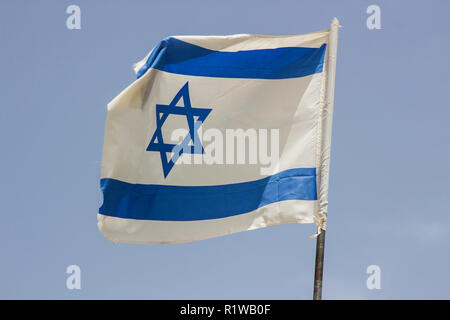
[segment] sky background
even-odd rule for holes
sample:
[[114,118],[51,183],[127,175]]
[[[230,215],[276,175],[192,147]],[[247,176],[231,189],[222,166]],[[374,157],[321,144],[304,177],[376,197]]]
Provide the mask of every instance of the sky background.
[[[97,212],[102,200],[99,182],[107,103],[136,78],[131,65],[145,56],[159,40],[170,35],[255,33],[273,35],[298,34],[327,29],[333,17],[338,17],[342,26],[339,35],[329,197],[329,210],[323,292],[323,299],[450,299],[450,185],[450,107],[449,103],[450,1],[419,1],[182,1],[9,1],[1,0],[0,9],[0,299],[308,299],[312,298],[315,242],[307,237],[315,232],[315,225],[281,225],[182,245],[130,245],[109,243],[97,228]],[[66,29],[66,9],[71,3],[81,7],[81,30]],[[375,3],[381,7],[381,31],[366,28],[367,7]],[[68,290],[66,268],[73,263],[81,267],[81,290]],[[381,269],[381,290],[367,290],[368,265],[378,265]]]

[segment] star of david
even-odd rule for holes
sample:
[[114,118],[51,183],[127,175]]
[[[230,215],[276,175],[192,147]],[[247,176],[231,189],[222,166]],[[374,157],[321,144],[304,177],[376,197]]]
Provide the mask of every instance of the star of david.
[[[165,179],[178,159],[183,153],[198,154],[203,154],[204,150],[198,134],[198,130],[203,122],[208,116],[212,109],[200,108],[195,108],[191,106],[189,94],[188,81],[177,93],[169,105],[156,104],[156,129],[146,150],[159,152],[163,169]],[[187,123],[189,128],[189,132],[179,145],[166,143],[165,144],[161,130],[164,123],[170,114],[175,115],[181,115],[186,116]],[[182,107],[176,105],[182,97],[184,106]],[[172,157],[168,160],[167,153],[173,153]]]

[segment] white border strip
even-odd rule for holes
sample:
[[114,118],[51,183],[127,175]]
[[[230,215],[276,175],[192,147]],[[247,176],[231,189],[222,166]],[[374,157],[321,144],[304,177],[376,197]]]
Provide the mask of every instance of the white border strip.
[[98,214],[98,226],[100,230],[107,239],[116,243],[121,242],[137,244],[173,244],[191,242],[221,236],[244,231],[252,230],[275,225],[293,223],[314,223],[314,212],[317,201],[295,200],[288,200],[270,204],[251,212],[230,217],[218,219],[191,221],[163,221],[145,220],[125,219]]

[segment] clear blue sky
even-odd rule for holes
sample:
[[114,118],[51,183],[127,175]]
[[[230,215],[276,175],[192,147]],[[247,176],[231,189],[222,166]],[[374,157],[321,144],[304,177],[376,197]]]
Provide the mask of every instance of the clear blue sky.
[[[327,28],[334,15],[341,21],[338,55],[329,200],[329,213],[323,295],[327,299],[383,299],[450,298],[450,192],[449,103],[450,1],[195,1],[10,1],[1,0],[0,5],[0,298],[77,299],[105,298],[174,299],[310,299],[312,295],[315,242],[307,237],[314,232],[314,225],[282,225],[183,245],[118,245],[108,242],[97,229],[97,211],[102,201],[99,178],[107,103],[136,78],[131,65],[143,57],[159,40],[169,35],[254,33],[275,35],[307,33]],[[66,290],[66,266],[78,264],[82,272],[82,290]],[[67,30],[66,9],[71,3],[81,6],[81,30]],[[367,30],[366,9],[371,3],[381,6],[381,30]],[[366,268],[373,263],[381,268],[381,290],[368,290]]]

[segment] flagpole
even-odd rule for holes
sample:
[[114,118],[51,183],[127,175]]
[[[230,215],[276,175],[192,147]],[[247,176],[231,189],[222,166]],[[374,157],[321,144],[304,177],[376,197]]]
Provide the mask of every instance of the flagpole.
[[[331,131],[334,97],[335,76],[336,64],[337,46],[339,23],[338,19],[334,18],[331,23],[330,28],[327,57],[326,66],[327,64],[327,75],[325,97],[325,102],[326,114],[323,120],[325,122],[323,128],[324,132],[322,134],[324,139],[329,139],[325,142],[327,147],[324,153],[328,153],[325,160],[327,169],[329,165],[329,156],[331,140]],[[325,231],[319,224],[319,233],[317,237],[316,248],[314,284],[313,300],[322,300],[322,287],[324,258],[325,240]],[[328,172],[320,172],[320,183],[328,183]],[[324,165],[322,162],[321,167]]]
[[316,249],[315,269],[314,286],[313,300],[322,300],[322,290],[323,268],[324,255],[325,237],[325,230],[322,230],[320,234],[317,236]]

